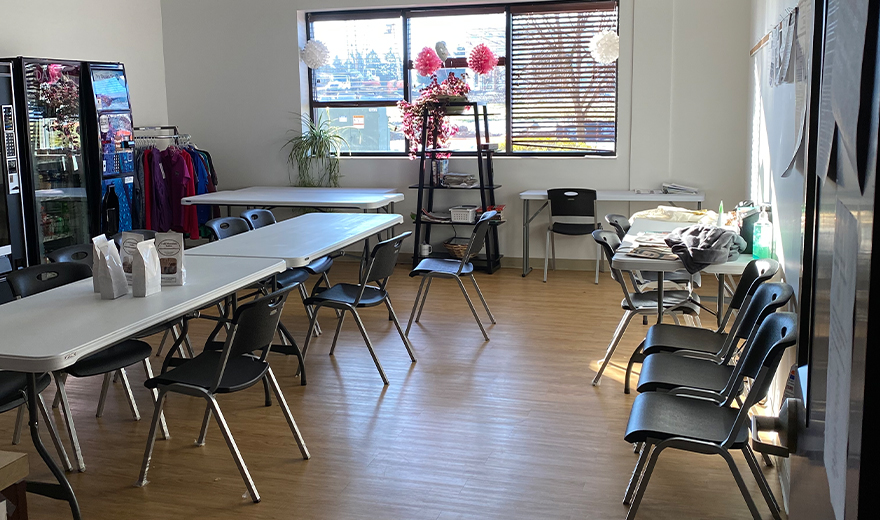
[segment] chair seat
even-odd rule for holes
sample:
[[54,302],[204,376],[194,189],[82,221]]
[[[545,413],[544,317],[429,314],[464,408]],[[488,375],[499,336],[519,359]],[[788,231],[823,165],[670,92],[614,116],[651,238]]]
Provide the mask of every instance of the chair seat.
[[[411,271],[410,276],[413,277],[432,272],[436,273],[453,274],[457,273],[461,262],[461,260],[434,258],[427,258],[420,261],[416,268]],[[468,261],[462,269],[461,274],[466,275],[472,273],[474,268],[472,264]]]
[[[667,393],[650,392],[637,395],[633,403],[624,439],[629,443],[644,442],[648,439],[663,440],[675,437],[684,437],[719,444],[725,441],[731,430],[739,410],[727,407],[721,407],[710,401],[672,395]],[[731,449],[741,449],[748,440],[748,428],[742,427]]]
[[86,377],[103,374],[127,367],[143,360],[151,355],[152,349],[150,345],[142,341],[136,340],[126,340],[113,346],[83,358],[65,370],[70,375],[74,377]]
[[[340,283],[318,293],[305,300],[304,305],[329,304],[336,302],[349,305],[353,305],[361,289],[360,285]],[[366,286],[364,293],[359,303],[358,307],[369,307],[381,304],[387,297],[387,292],[372,286]]]
[[[680,311],[690,314],[699,314],[700,309],[697,304],[700,300],[698,295],[694,294],[690,296],[693,301],[687,301],[689,296],[688,291],[679,291],[664,291],[664,307],[666,308],[686,302],[685,304],[680,307]],[[653,309],[657,308],[657,291],[647,291],[642,293],[630,293],[630,299],[635,308],[631,308],[626,299],[622,300],[621,305],[623,309],[628,310]]]
[[[22,392],[26,389],[27,381],[27,374],[25,373],[10,371],[0,371],[0,413],[8,411],[21,405],[26,401]],[[36,379],[37,387],[36,389],[38,394],[45,390],[49,385],[51,381],[51,376],[47,373],[42,374],[38,374]]]
[[328,256],[324,256],[313,261],[303,268],[310,274],[320,274],[329,271],[333,265],[333,258]]
[[656,353],[646,357],[642,365],[637,388],[639,392],[665,391],[673,388],[682,387],[696,388],[720,392],[725,388],[735,367],[728,365],[720,365],[710,360],[690,358],[670,353]]
[[589,235],[596,229],[597,229],[595,224],[567,223],[557,222],[553,222],[549,228],[552,232],[557,234],[577,236],[584,235]]
[[309,278],[310,274],[305,268],[289,268],[278,274],[276,279],[279,287],[284,288],[297,285],[296,284],[305,282]]
[[680,326],[669,324],[659,324],[649,327],[644,344],[644,354],[649,355],[659,352],[668,352],[682,350],[687,350],[715,354],[721,350],[727,337],[727,333],[717,333],[709,329],[694,327]]
[[[215,380],[222,352],[213,350],[206,350],[194,358],[189,360],[165,373],[145,381],[144,385],[150,390],[164,385],[183,384],[208,390]],[[256,358],[248,356],[238,356],[230,358],[225,368],[223,377],[216,393],[229,393],[247,388],[260,381],[269,368],[269,364]]]

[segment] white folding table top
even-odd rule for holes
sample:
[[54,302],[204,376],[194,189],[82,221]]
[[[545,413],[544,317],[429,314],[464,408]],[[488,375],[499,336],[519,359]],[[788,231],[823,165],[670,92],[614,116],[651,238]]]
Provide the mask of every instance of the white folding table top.
[[290,187],[251,187],[238,190],[222,191],[181,198],[182,205],[210,204],[237,206],[309,207],[334,208],[348,208],[365,210],[378,209],[404,200],[404,195],[385,188],[312,188]]
[[158,293],[145,298],[133,298],[130,293],[115,300],[101,300],[100,295],[93,292],[93,281],[87,279],[8,303],[0,308],[0,369],[28,372],[45,372],[58,370],[71,365],[84,356],[96,352],[150,328],[167,322],[284,270],[286,264],[278,259],[205,257],[186,254],[187,281],[184,286],[166,286]]
[[[685,268],[680,260],[664,260],[640,258],[629,256],[624,252],[618,252],[613,256],[612,263],[615,268],[626,271],[637,270],[652,272],[658,271],[669,272]],[[677,222],[643,219],[636,219],[627,234],[621,242],[621,250],[629,250],[636,245],[634,239],[639,233],[652,232],[668,232],[680,227],[684,227],[694,224],[686,222]],[[710,265],[701,271],[709,274],[741,275],[747,265],[752,259],[751,254],[740,254],[738,258],[732,261],[721,264]]]
[[[705,199],[705,194],[701,192],[694,194],[666,194],[659,191],[661,190],[652,190],[656,192],[639,192],[632,190],[597,190],[597,200],[602,201],[629,201],[636,202],[640,201],[653,202],[703,202]],[[528,190],[520,193],[521,200],[548,200],[547,189],[543,190]]]
[[188,255],[279,258],[285,261],[288,267],[302,267],[316,259],[358,242],[404,222],[402,216],[397,214],[333,213],[309,213],[268,226],[196,247],[187,251]]

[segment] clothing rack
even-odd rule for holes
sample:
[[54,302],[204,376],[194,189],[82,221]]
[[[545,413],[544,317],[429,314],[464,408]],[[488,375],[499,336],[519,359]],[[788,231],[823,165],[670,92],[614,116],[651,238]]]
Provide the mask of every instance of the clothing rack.
[[157,133],[154,135],[135,135],[134,138],[137,143],[145,146],[153,141],[166,139],[173,140],[175,146],[191,144],[191,135],[180,133],[177,125],[167,125],[165,126],[151,126],[135,127],[132,129],[136,132],[154,133],[152,132],[172,132],[170,133]]
[[749,57],[754,56],[758,51],[770,42],[771,33],[776,29],[781,27],[789,18],[793,13],[796,17],[799,9],[795,7],[787,9],[785,13],[782,15],[781,20],[766,33],[755,45],[750,51]]

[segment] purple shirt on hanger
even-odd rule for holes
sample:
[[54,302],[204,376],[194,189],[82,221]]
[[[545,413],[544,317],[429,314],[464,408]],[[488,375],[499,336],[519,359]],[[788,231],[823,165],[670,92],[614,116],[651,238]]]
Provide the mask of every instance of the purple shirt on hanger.
[[151,154],[150,158],[151,180],[152,189],[151,200],[151,222],[153,231],[166,232],[171,228],[171,210],[165,177],[164,170],[161,164],[161,155],[158,149],[152,148],[147,152]]
[[165,172],[169,198],[169,202],[171,209],[171,226],[175,231],[182,232],[186,229],[185,216],[181,203],[181,199],[187,195],[186,190],[191,178],[191,174],[181,151],[175,148],[169,148],[161,152],[162,162]]

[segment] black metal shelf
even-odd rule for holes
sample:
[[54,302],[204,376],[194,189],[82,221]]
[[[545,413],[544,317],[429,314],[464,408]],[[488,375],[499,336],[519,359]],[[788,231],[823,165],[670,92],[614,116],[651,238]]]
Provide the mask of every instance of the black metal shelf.
[[[476,190],[480,195],[481,204],[483,208],[495,206],[495,190],[501,186],[494,183],[493,156],[498,147],[482,140],[489,137],[488,112],[485,103],[471,102],[447,102],[436,104],[448,107],[472,107],[472,112],[459,114],[447,114],[451,117],[472,117],[475,123],[475,132],[476,150],[468,152],[467,158],[476,158],[478,169],[478,185],[465,188],[455,188],[439,185],[438,179],[433,178],[429,162],[435,160],[437,154],[452,154],[456,151],[437,147],[437,128],[432,128],[429,136],[428,122],[429,110],[422,112],[422,135],[421,142],[423,149],[419,151],[419,174],[418,183],[409,187],[418,190],[416,215],[414,219],[415,229],[415,245],[413,257],[413,269],[423,257],[419,253],[419,244],[431,242],[431,230],[434,225],[447,226],[474,226],[467,223],[437,222],[424,221],[420,216],[423,210],[430,212],[434,210],[434,194],[436,190]],[[504,220],[492,220],[485,241],[485,253],[477,256],[474,260],[475,267],[480,267],[491,274],[499,268],[501,258],[497,228]],[[429,257],[448,258],[452,256],[435,253]]]

